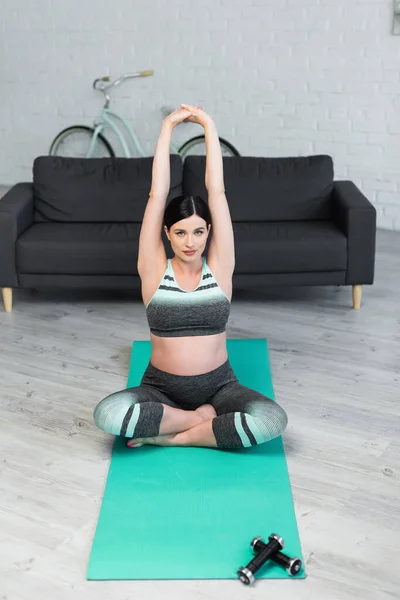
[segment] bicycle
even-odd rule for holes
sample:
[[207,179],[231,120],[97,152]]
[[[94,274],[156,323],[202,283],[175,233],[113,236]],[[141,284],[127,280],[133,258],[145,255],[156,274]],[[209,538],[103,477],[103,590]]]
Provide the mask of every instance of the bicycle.
[[[94,122],[92,127],[81,125],[70,126],[60,132],[54,139],[50,147],[49,154],[53,156],[69,156],[86,158],[101,157],[116,157],[115,153],[110,143],[103,134],[104,129],[109,126],[118,137],[125,157],[132,158],[125,136],[117,124],[118,120],[125,127],[136,149],[138,155],[142,157],[146,156],[139,139],[131,125],[119,115],[109,109],[110,103],[109,90],[119,85],[128,78],[152,76],[154,73],[153,69],[136,73],[130,73],[124,74],[113,82],[111,82],[111,77],[107,76],[95,79],[92,85],[94,89],[103,93],[105,97],[105,102],[101,114]],[[205,155],[205,135],[199,135],[188,140],[180,148],[171,140],[171,151],[184,157],[188,156],[195,148],[195,155]],[[229,142],[219,137],[222,156],[240,156],[236,148]],[[165,117],[174,110],[165,106],[160,109]],[[81,146],[74,149],[74,139],[77,139]]]

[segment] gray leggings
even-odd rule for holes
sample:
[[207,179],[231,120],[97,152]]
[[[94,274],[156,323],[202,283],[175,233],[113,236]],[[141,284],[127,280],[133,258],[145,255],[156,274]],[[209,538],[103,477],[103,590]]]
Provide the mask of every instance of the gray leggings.
[[98,427],[108,433],[133,438],[153,437],[158,436],[164,409],[163,404],[180,409],[193,410],[204,404],[212,404],[218,416],[212,420],[212,429],[219,448],[230,449],[249,447],[266,442],[281,435],[287,426],[287,414],[276,402],[256,391],[241,385],[227,360],[223,365],[207,373],[191,376],[174,375],[158,369],[149,363],[143,375],[140,385],[112,393],[99,402],[94,411],[94,421]]

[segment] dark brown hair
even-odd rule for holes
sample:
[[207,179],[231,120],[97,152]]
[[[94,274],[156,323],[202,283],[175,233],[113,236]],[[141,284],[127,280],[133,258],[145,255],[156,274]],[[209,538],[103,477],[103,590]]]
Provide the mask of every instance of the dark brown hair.
[[193,196],[185,194],[172,199],[166,208],[164,214],[164,225],[167,227],[168,231],[173,224],[181,220],[192,216],[197,215],[205,220],[207,224],[207,226],[212,223],[210,210],[206,202],[199,196]]

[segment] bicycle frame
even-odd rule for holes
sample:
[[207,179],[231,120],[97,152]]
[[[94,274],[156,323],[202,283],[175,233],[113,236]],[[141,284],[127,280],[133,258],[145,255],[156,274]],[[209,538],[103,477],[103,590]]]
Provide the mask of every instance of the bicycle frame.
[[[131,158],[131,154],[123,133],[116,123],[115,121],[120,122],[126,129],[130,136],[138,154],[142,157],[148,156],[145,153],[138,137],[132,126],[124,119],[117,114],[104,107],[100,116],[99,120],[95,125],[94,133],[92,137],[90,146],[87,154],[87,158],[91,157],[93,153],[98,135],[103,132],[106,127],[108,126],[114,131],[118,138],[126,158]],[[174,153],[178,153],[178,148],[171,140],[171,146]]]

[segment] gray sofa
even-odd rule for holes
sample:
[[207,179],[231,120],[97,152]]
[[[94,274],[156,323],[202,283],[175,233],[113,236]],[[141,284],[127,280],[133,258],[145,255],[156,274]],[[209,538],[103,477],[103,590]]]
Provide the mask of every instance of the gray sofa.
[[[14,185],[0,201],[0,282],[6,311],[11,311],[13,288],[105,288],[140,289],[140,279],[137,272],[138,239],[142,220],[151,185],[152,157],[128,159],[124,158],[82,159],[42,156],[35,159],[33,166],[33,181]],[[353,288],[353,307],[360,308],[362,285],[374,283],[376,210],[352,181],[334,181],[332,158],[328,154],[302,157],[267,158],[259,157],[224,157],[224,180],[235,236],[235,271],[233,277],[233,288],[262,287],[273,285],[307,286],[318,285],[347,285]],[[175,196],[185,193],[207,197],[205,185],[205,156],[191,156],[183,162],[179,155],[171,155],[171,185],[167,203]],[[162,234],[167,256],[172,257],[168,239]]]

